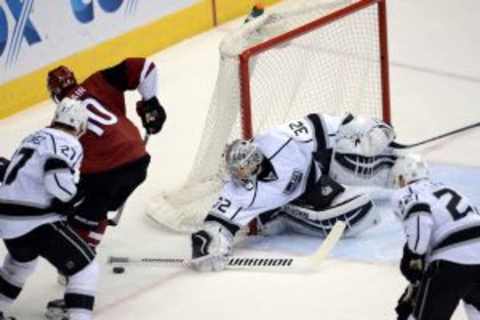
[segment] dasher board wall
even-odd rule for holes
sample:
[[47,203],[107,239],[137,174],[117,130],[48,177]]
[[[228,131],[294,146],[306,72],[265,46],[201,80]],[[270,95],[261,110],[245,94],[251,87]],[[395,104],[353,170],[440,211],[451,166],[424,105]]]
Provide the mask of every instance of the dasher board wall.
[[[80,81],[94,71],[116,63],[128,56],[147,56],[173,44],[236,17],[247,14],[256,1],[252,0],[150,0],[146,1],[134,0],[51,0],[47,1],[31,0],[0,0],[0,119],[6,117],[47,98],[45,79],[48,70],[61,64],[67,65],[73,69]],[[261,2],[270,5],[280,0],[266,0]]]

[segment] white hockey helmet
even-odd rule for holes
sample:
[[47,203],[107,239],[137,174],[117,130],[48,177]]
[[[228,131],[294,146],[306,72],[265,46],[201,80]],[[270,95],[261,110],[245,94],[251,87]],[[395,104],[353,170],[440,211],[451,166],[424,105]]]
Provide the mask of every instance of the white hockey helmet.
[[226,146],[225,155],[225,162],[227,171],[232,178],[238,182],[245,184],[254,182],[258,173],[260,165],[264,157],[262,153],[254,143],[250,141],[241,139],[237,139]]
[[73,99],[67,97],[61,100],[57,105],[52,123],[58,123],[70,127],[75,130],[75,134],[79,137],[85,133],[87,129],[88,119],[88,112],[86,108],[81,101]]
[[425,179],[429,178],[429,170],[427,165],[423,159],[419,155],[415,154],[408,154],[399,156],[391,170],[392,184],[394,188],[398,188],[402,187],[401,180],[403,180],[403,184],[408,184],[416,180]]

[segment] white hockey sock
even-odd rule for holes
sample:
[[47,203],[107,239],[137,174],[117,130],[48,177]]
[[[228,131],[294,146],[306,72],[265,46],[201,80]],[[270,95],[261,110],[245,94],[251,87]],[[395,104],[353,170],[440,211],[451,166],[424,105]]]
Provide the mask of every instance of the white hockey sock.
[[70,277],[65,292],[65,300],[68,309],[70,320],[91,320],[97,284],[99,269],[97,262],[94,260],[83,269]]
[[29,262],[24,263],[14,260],[8,253],[4,260],[3,266],[0,270],[0,277],[3,283],[2,287],[2,291],[0,293],[0,311],[4,311],[8,306],[12,304],[19,294],[28,277],[35,271],[36,266],[38,262],[38,258],[33,260]]

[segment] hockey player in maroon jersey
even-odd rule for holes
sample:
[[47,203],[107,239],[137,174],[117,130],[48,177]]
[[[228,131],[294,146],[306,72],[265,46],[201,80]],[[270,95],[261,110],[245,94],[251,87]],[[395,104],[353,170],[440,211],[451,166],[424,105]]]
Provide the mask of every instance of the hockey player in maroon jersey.
[[137,103],[137,111],[148,134],[155,134],[160,131],[166,118],[165,112],[157,98],[157,71],[154,63],[142,58],[128,58],[114,66],[94,73],[81,83],[78,83],[72,71],[65,66],[61,66],[49,72],[47,81],[48,89],[54,102],[66,96],[83,101],[89,113],[88,132],[80,139],[85,152],[84,161],[81,170],[80,188],[85,195],[85,200],[75,216],[70,222],[92,247],[98,245],[107,224],[107,212],[117,210],[125,201],[135,188],[144,181],[150,159],[139,131],[126,114],[124,91],[137,89],[143,99]]
[[157,71],[154,63],[143,58],[128,58],[116,65],[94,73],[79,84],[70,68],[61,66],[48,72],[47,87],[53,100],[58,101],[66,97],[83,101],[89,113],[88,131],[80,140],[84,150],[84,159],[81,169],[81,176],[79,190],[84,193],[84,201],[69,220],[69,224],[94,249],[100,242],[108,223],[107,212],[118,210],[135,189],[145,180],[150,159],[139,131],[126,114],[125,91],[136,89],[143,98],[136,104],[137,112],[148,135],[159,133],[166,119],[166,114],[157,97]]

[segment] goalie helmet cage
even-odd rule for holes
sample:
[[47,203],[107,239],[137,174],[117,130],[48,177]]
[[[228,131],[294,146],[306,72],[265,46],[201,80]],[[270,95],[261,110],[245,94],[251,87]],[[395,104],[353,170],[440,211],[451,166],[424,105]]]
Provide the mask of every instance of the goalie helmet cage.
[[174,231],[189,232],[197,229],[215,200],[222,185],[223,151],[226,143],[238,137],[248,138],[269,128],[314,112],[341,115],[349,112],[377,117],[390,121],[386,8],[385,0],[340,0],[334,1],[318,0],[286,1],[227,35],[220,44],[220,63],[216,85],[193,166],[183,186],[173,191],[156,195],[147,205],[147,215],[156,222]]

